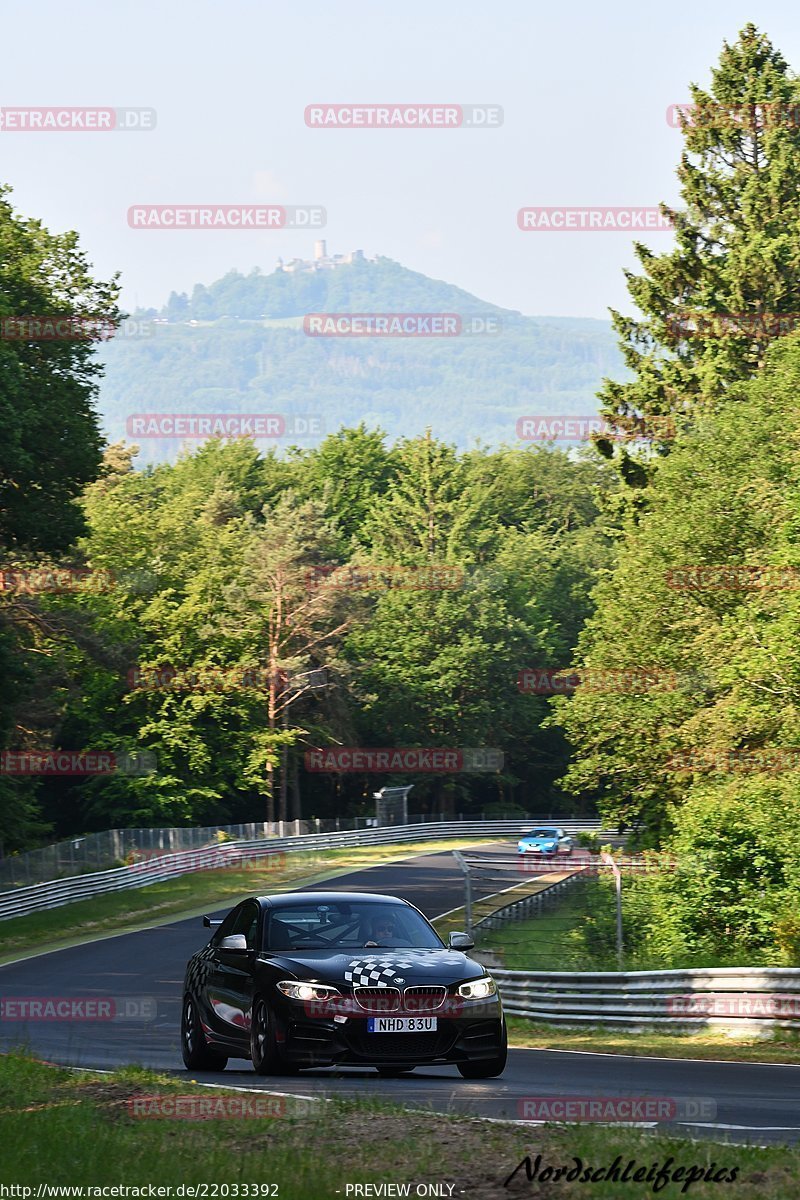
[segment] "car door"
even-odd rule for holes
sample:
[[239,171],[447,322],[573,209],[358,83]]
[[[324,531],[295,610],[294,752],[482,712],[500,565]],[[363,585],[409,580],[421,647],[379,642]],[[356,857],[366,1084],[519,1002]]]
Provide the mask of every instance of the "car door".
[[[215,951],[208,983],[208,1001],[213,1014],[215,1032],[223,1037],[237,1042],[246,1041],[249,1037],[254,972],[260,912],[259,906],[255,901],[247,900],[231,913],[220,928],[214,940]],[[232,934],[243,934],[246,940],[248,950],[244,953],[221,948],[223,939]]]

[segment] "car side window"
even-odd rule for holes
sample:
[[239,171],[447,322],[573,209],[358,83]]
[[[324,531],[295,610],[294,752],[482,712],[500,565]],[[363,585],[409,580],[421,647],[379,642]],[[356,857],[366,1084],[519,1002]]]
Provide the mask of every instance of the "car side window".
[[242,905],[238,911],[237,919],[230,932],[244,934],[248,950],[256,949],[256,941],[259,912],[258,905],[250,902]]
[[242,906],[238,906],[224,918],[222,923],[217,929],[211,941],[212,945],[217,946],[223,938],[236,931],[236,925],[242,910]]

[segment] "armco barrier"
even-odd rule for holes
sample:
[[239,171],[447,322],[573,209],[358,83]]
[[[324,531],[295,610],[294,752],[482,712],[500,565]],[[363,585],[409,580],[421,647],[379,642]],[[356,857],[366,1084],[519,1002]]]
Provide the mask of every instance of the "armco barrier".
[[[160,856],[140,864],[66,878],[0,893],[0,920],[61,906],[76,901],[112,892],[135,888],[177,877],[195,870],[217,869],[231,864],[231,855],[247,852],[249,856],[306,851],[457,838],[514,836],[530,829],[532,822],[529,817],[522,820],[431,822],[422,824],[387,826],[347,832],[303,835],[294,837],[242,840],[227,842],[212,848]],[[563,822],[563,827],[573,831],[599,829],[599,821]]]
[[576,872],[554,882],[538,891],[514,899],[511,892],[507,903],[495,909],[490,913],[473,923],[473,929],[492,929],[500,926],[506,922],[523,919],[532,915],[540,915],[544,908],[548,907],[558,900],[564,890],[572,886],[581,876]]
[[[0,856],[0,893],[18,887],[117,868],[143,856],[161,855],[210,848],[223,842],[266,838],[355,831],[396,822],[376,821],[374,816],[337,817],[315,818],[227,825],[172,827],[117,828],[79,835],[32,850]],[[410,825],[469,820],[486,820],[486,813],[472,815],[435,813],[417,814],[409,813],[403,822]],[[531,825],[553,823],[553,814],[528,814]],[[517,820],[519,813],[495,811],[490,819],[496,821]]]
[[490,968],[498,985],[506,1013],[542,1022],[575,1027],[598,1026],[620,1026],[631,1030],[653,1028],[671,1032],[694,1032],[707,1028],[742,1036],[760,1035],[776,1027],[800,1030],[800,968],[719,968],[630,972],[539,972]]

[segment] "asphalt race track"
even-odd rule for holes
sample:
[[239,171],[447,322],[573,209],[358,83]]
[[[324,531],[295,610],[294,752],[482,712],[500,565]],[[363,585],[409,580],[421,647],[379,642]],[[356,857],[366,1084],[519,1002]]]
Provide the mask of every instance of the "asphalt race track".
[[[224,1074],[197,1075],[197,1081],[315,1097],[378,1096],[415,1106],[517,1121],[522,1115],[520,1101],[532,1097],[621,1097],[701,1098],[716,1102],[716,1115],[712,1120],[671,1122],[662,1128],[693,1136],[760,1144],[800,1142],[800,1066],[639,1058],[560,1051],[512,1049],[506,1071],[498,1080],[463,1081],[453,1066],[421,1070],[400,1079],[382,1079],[373,1071],[354,1068],[309,1070],[297,1076],[270,1080],[257,1077],[245,1060],[232,1060]],[[209,938],[199,917],[45,954],[0,967],[0,994],[5,999],[28,997],[116,998],[129,1001],[129,1019],[100,1020],[8,1021],[0,1022],[0,1049],[22,1043],[39,1056],[52,1062],[104,1069],[131,1063],[183,1073],[179,1042],[181,987],[186,959]],[[315,887],[384,892],[407,898],[431,918],[463,904],[463,879],[450,853],[438,853],[349,874]]]

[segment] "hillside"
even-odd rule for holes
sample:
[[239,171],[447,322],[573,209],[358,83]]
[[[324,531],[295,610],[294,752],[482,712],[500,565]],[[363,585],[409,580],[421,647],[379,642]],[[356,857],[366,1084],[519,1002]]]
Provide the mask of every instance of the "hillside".
[[[486,303],[456,287],[409,270],[388,259],[378,258],[311,272],[229,273],[208,287],[197,285],[190,296],[173,294],[164,309],[134,314],[148,335],[119,336],[102,348],[106,369],[99,405],[108,438],[124,437],[126,417],[136,413],[275,413],[319,416],[324,433],[364,420],[368,426],[381,426],[393,438],[417,434],[430,424],[434,434],[464,447],[478,439],[489,444],[514,441],[516,418],[534,414],[592,414],[598,409],[594,394],[604,374],[625,375],[609,323],[590,319],[530,318]],[[303,316],[322,312],[351,313],[438,313],[491,317],[501,325],[497,333],[434,338],[314,337],[303,332]],[[141,462],[175,458],[179,441],[143,439]]]

